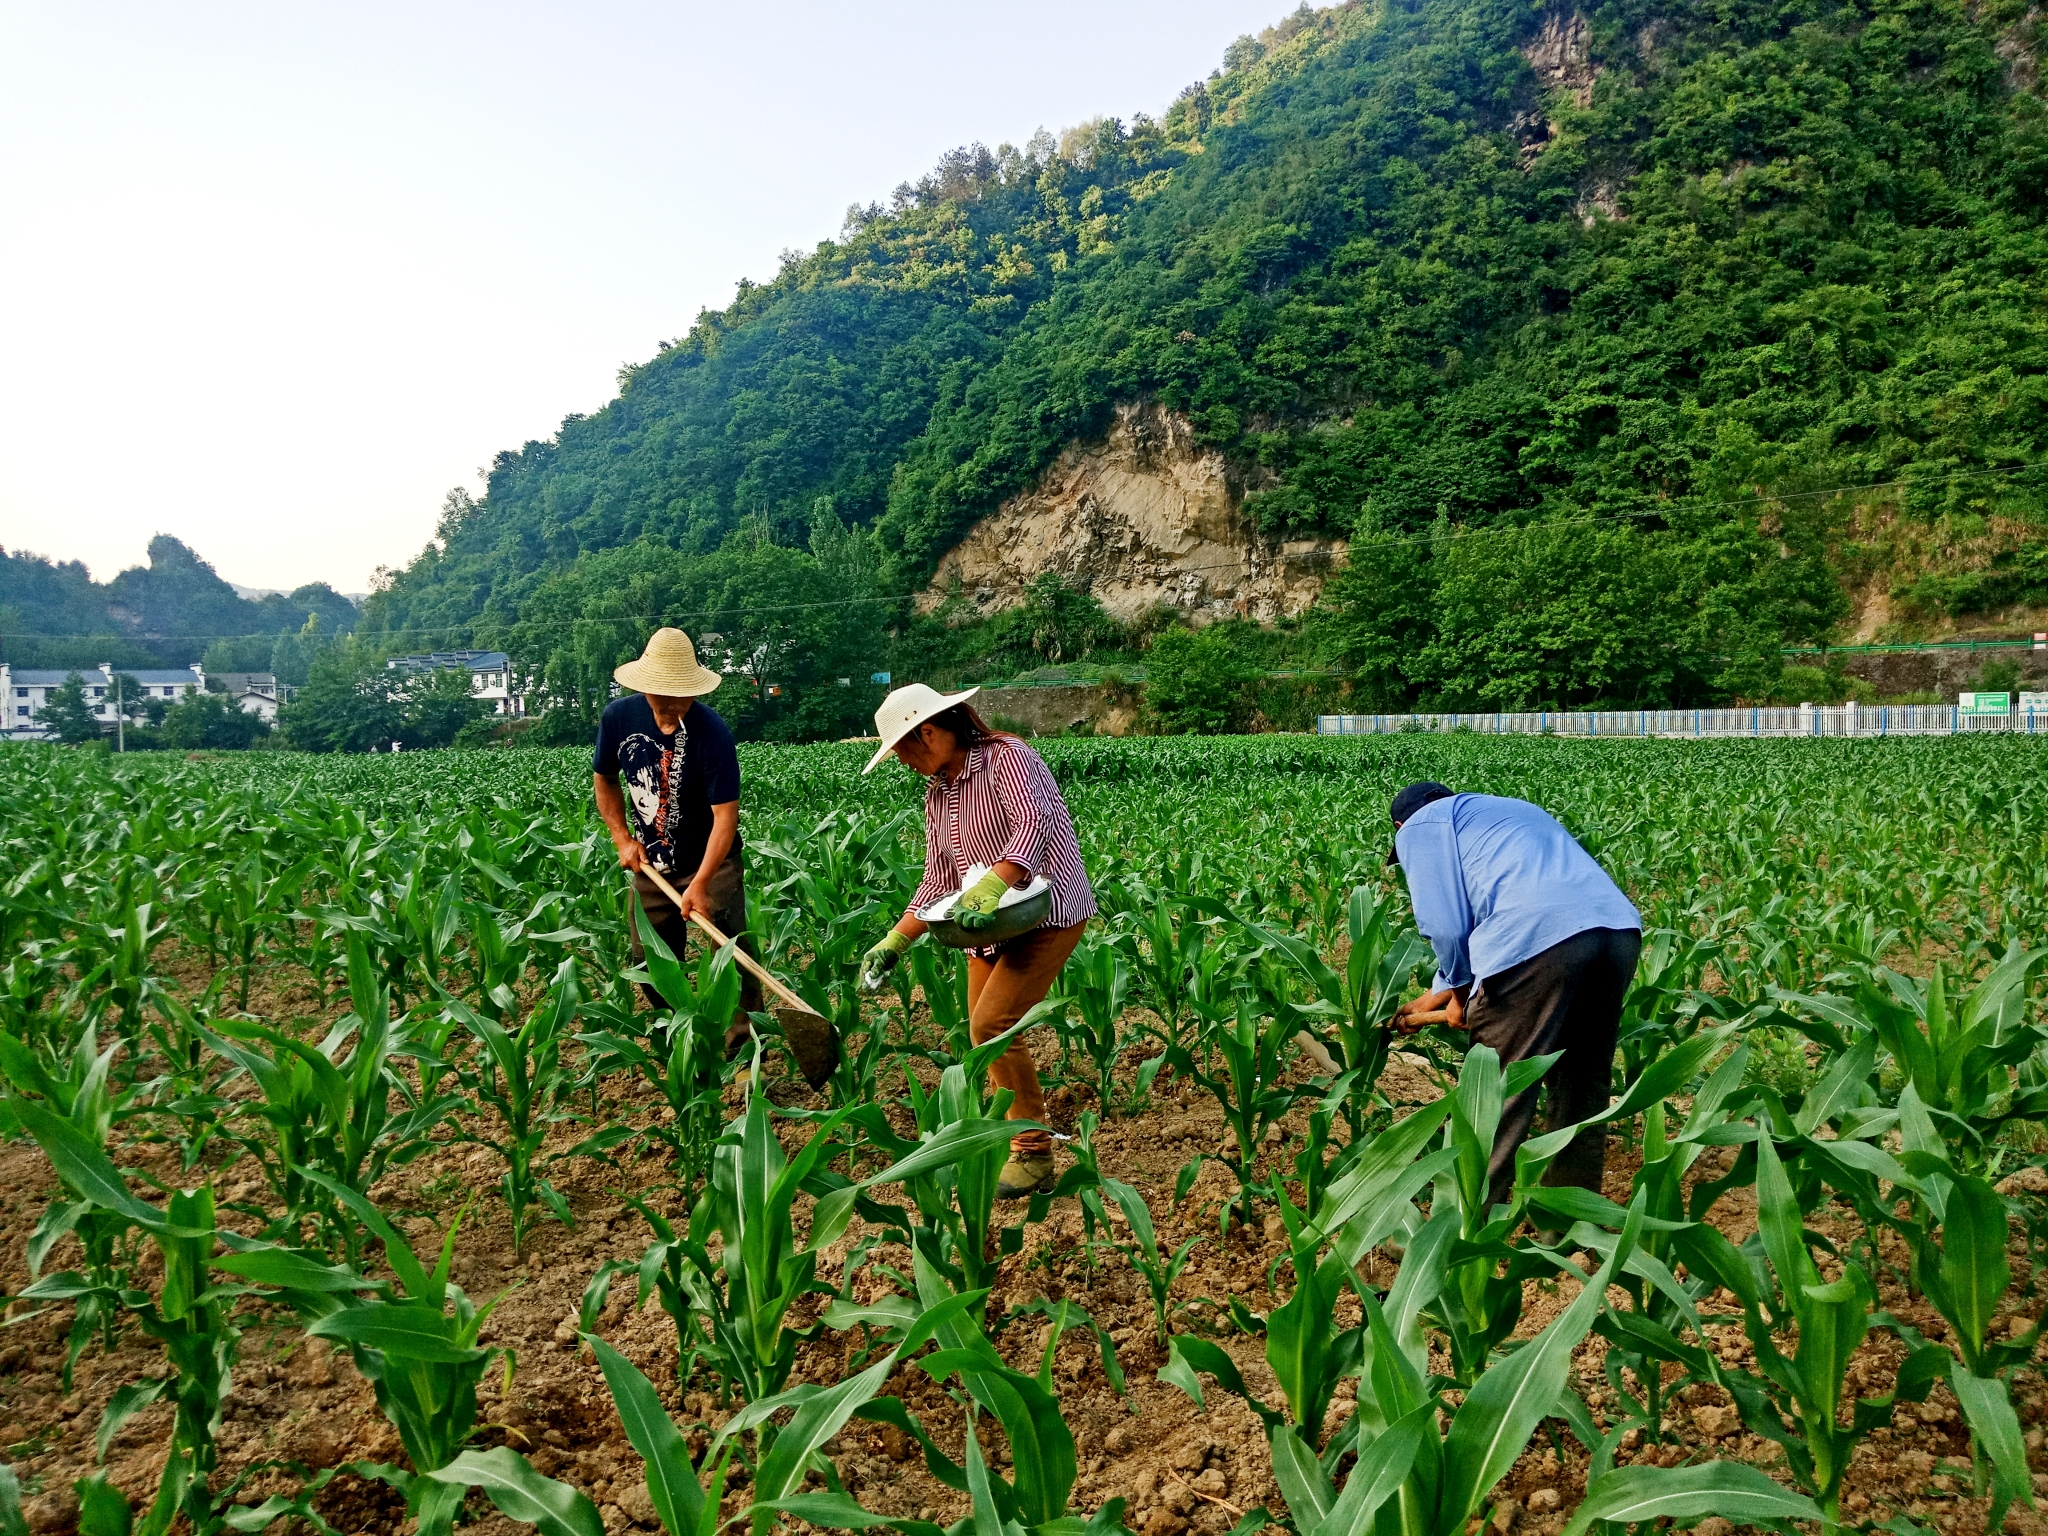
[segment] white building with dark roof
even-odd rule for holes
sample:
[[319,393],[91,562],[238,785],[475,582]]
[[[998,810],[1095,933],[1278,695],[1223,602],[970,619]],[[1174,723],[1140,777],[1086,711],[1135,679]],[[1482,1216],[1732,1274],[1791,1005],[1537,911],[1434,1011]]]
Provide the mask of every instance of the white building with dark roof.
[[75,673],[81,678],[87,703],[110,730],[115,724],[117,699],[127,701],[126,687],[115,683],[116,672],[139,687],[142,697],[173,701],[206,688],[205,675],[198,664],[176,670],[117,668],[105,662],[94,668],[66,669],[23,669],[0,662],[0,706],[6,710],[0,735],[10,739],[44,739],[47,734],[41,723],[41,713],[50,695]]
[[471,674],[473,696],[492,704],[495,715],[512,717],[524,715],[523,696],[516,692],[509,655],[500,651],[473,651],[465,650],[392,658],[387,661],[388,668],[412,673],[466,668]]

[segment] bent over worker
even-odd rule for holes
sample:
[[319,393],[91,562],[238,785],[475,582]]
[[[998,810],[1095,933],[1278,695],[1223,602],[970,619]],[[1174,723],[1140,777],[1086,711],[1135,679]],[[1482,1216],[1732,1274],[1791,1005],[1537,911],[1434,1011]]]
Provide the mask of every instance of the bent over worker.
[[[925,801],[927,849],[925,875],[902,919],[864,958],[863,971],[884,975],[928,928],[916,914],[949,893],[962,891],[951,915],[970,934],[990,926],[1004,892],[1043,876],[1050,885],[1050,909],[1041,926],[998,945],[968,951],[970,1038],[978,1045],[1006,1032],[1045,996],[1097,909],[1068,810],[1044,759],[1017,736],[992,729],[967,702],[977,689],[946,696],[921,683],[892,691],[875,716],[882,744],[864,771],[871,771],[892,751],[905,766],[927,778]],[[1014,1200],[1052,1186],[1054,1170],[1050,1135],[1037,1129],[1016,1136],[998,1183],[998,1196]],[[1031,1051],[1020,1038],[989,1068],[990,1081],[1015,1093],[1008,1116],[1044,1122],[1045,1100]],[[989,871],[962,892],[963,876],[975,864]]]
[[[1574,1125],[1608,1108],[1620,1013],[1642,948],[1640,916],[1612,879],[1556,819],[1533,803],[1506,797],[1456,793],[1438,782],[1411,783],[1392,798],[1395,846],[1388,858],[1405,872],[1418,926],[1435,950],[1439,967],[1431,992],[1399,1009],[1396,1022],[1439,1009],[1507,1063],[1563,1050],[1545,1079],[1504,1103],[1490,1162],[1491,1201],[1500,1203],[1513,1185],[1515,1151],[1531,1132],[1539,1087],[1548,1088],[1550,1128]],[[1607,1135],[1602,1124],[1587,1128],[1554,1160],[1544,1182],[1601,1191]]]
[[[649,640],[640,659],[615,668],[614,679],[632,692],[607,706],[600,721],[593,761],[595,800],[625,869],[632,872],[635,898],[657,934],[679,958],[685,954],[692,930],[689,914],[699,911],[727,936],[748,944],[744,871],[738,824],[740,776],[735,740],[725,721],[700,698],[718,688],[723,677],[699,664],[691,639],[679,629],[661,628]],[[749,1037],[748,1014],[763,1008],[759,983],[743,970],[740,1003],[725,1040],[729,1052]],[[645,872],[649,866],[686,883],[678,909]],[[644,959],[637,922],[629,925],[635,961]],[[642,988],[657,1013],[668,1007],[654,986]],[[629,828],[625,812],[630,797],[634,826]]]

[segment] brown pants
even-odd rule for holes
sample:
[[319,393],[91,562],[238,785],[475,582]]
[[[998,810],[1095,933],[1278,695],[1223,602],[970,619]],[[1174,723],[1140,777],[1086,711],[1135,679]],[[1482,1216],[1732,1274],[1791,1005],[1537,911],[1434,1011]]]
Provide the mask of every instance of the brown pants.
[[[747,926],[743,859],[736,848],[716,870],[709,885],[715,908],[709,915],[711,922],[729,938],[736,937],[747,954],[757,954]],[[682,917],[676,907],[648,875],[635,870],[632,878],[636,897],[654,929],[680,961],[694,941],[699,948],[709,947],[709,939]],[[747,1014],[764,1008],[762,990],[756,978],[742,969],[739,1008],[725,1037],[728,1050],[749,1035]],[[668,1005],[655,987],[643,983],[642,991],[657,1013],[668,1012]],[[636,961],[645,961],[637,921],[630,928],[631,951]]]
[[[1086,926],[1085,921],[1062,929],[1037,929],[1001,947],[992,959],[970,954],[968,981],[970,1038],[977,1046],[1007,1031],[1049,993],[1053,981],[1077,945]],[[1032,1053],[1020,1038],[989,1069],[991,1084],[1014,1091],[1008,1117],[1044,1122],[1045,1100]],[[1046,1131],[1028,1131],[1014,1138],[1012,1152],[1021,1157],[1050,1155],[1052,1141]]]
[[[1549,1129],[1574,1125],[1606,1109],[1611,1101],[1612,1071],[1620,1015],[1642,946],[1637,930],[1588,929],[1482,982],[1467,1012],[1471,1043],[1492,1046],[1504,1065],[1562,1049],[1564,1054],[1542,1081],[1504,1103],[1489,1167],[1492,1203],[1502,1203],[1513,1185],[1515,1153],[1532,1129],[1539,1089],[1547,1089]],[[1607,1136],[1604,1123],[1581,1131],[1552,1162],[1543,1183],[1601,1191]]]

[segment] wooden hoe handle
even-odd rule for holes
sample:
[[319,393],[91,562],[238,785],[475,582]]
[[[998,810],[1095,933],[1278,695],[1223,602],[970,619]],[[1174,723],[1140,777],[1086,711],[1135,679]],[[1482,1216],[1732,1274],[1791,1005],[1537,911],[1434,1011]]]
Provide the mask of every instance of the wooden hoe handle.
[[[787,1005],[805,1012],[816,1013],[815,1009],[770,972],[742,948],[734,945],[734,956],[738,963],[779,997]],[[731,942],[711,920],[700,912],[692,910],[689,919],[721,948]],[[658,870],[651,865],[643,865],[642,869],[676,906],[679,912],[684,907],[683,898]]]

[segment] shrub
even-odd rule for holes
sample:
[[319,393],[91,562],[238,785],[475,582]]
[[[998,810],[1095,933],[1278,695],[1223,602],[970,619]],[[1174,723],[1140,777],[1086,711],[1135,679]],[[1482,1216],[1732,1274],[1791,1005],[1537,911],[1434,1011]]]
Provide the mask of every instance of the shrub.
[[1223,629],[1215,627],[1200,631],[1176,628],[1165,631],[1155,639],[1147,660],[1147,677],[1143,691],[1145,712],[1156,728],[1166,733],[1222,734],[1244,730],[1252,709],[1250,690],[1256,674],[1242,659],[1230,635]]

